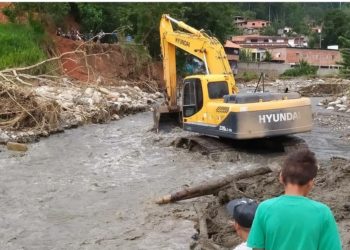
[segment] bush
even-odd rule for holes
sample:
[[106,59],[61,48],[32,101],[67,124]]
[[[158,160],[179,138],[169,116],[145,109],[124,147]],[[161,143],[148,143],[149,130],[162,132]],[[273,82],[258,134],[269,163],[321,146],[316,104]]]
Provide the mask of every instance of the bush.
[[270,52],[268,51],[266,51],[265,57],[264,61],[269,62],[273,61],[272,60],[272,56]]
[[130,57],[134,59],[135,61],[133,66],[136,71],[138,71],[142,69],[145,65],[151,61],[151,57],[146,47],[141,44],[137,44],[133,42],[124,42],[123,36],[118,36],[121,38],[119,44],[123,53],[124,57]]
[[32,25],[28,24],[19,24],[9,23],[7,24],[0,24],[0,53],[1,57],[0,64],[0,69],[15,67],[26,66],[34,64],[46,58],[44,51],[40,47],[44,39],[45,35],[43,28],[39,26],[38,22]]
[[241,49],[240,51],[239,60],[242,62],[251,62],[253,61],[252,54],[250,49]]
[[307,62],[303,60],[301,60],[298,65],[294,68],[289,69],[285,71],[282,75],[283,76],[293,77],[300,76],[312,76],[316,75],[317,69],[317,67],[313,66],[312,66]]
[[249,71],[245,72],[244,72],[242,76],[242,80],[245,82],[248,82],[253,80],[258,79],[258,75],[255,72]]

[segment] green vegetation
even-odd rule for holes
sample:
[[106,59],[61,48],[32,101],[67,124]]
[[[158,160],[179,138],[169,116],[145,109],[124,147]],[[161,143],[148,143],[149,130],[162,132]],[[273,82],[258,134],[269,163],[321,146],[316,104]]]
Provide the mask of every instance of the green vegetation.
[[121,43],[120,45],[122,50],[123,56],[126,57],[130,57],[134,59],[136,61],[135,62],[133,66],[134,67],[136,71],[141,69],[145,64],[151,61],[151,58],[148,51],[146,47],[142,45],[133,43]]
[[[286,26],[291,27],[296,33],[300,34],[309,35],[311,32],[309,24],[321,25],[327,21],[329,17],[333,15],[333,11],[339,11],[344,16],[348,15],[350,6],[349,3],[331,2],[316,3],[298,2],[273,2],[267,3],[248,2],[246,3],[239,3],[235,4],[240,11],[236,15],[242,15],[249,18],[254,18],[267,20],[271,21],[271,26],[264,31],[265,35],[277,35],[277,30]],[[330,35],[327,30],[326,36]],[[249,15],[244,14],[249,12]],[[346,24],[350,26],[350,23]]]
[[243,73],[241,77],[241,79],[245,82],[247,82],[258,79],[258,76],[256,72],[251,71],[247,71]]
[[252,54],[250,49],[248,49],[242,48],[240,51],[239,60],[242,62],[253,62]]
[[44,52],[39,45],[44,41],[45,37],[45,33],[40,24],[32,22],[31,24],[15,24],[11,23],[7,24],[0,24],[0,53],[1,57],[0,64],[0,69],[8,68],[12,67],[25,66],[34,64],[46,58],[46,56]]
[[343,77],[348,78],[350,78],[350,39],[346,38],[347,37],[340,36],[339,40],[340,40],[341,43],[343,48],[340,50],[342,58],[342,62],[338,64],[342,65],[342,68],[340,69],[340,73]]
[[49,21],[53,21],[56,25],[60,25],[65,17],[68,15],[71,8],[68,3],[50,3],[39,2],[35,3],[12,3],[8,8],[3,9],[3,13],[8,17],[11,22],[20,22],[23,16],[28,16],[29,20],[33,20],[36,16],[43,24]]
[[272,60],[272,55],[270,51],[266,51],[265,56],[265,57],[264,61],[269,62],[273,61]]
[[[101,29],[105,32],[111,32],[117,30],[119,37],[130,35],[134,38],[135,44],[140,44],[155,59],[160,59],[159,32],[159,21],[162,14],[168,14],[198,29],[203,29],[209,34],[217,37],[222,43],[228,38],[234,35],[238,35],[242,32],[233,26],[233,16],[243,16],[250,19],[254,18],[267,20],[271,21],[271,25],[267,27],[262,34],[269,35],[277,35],[278,29],[288,26],[292,28],[295,33],[309,36],[311,48],[318,47],[320,43],[324,49],[329,45],[339,44],[339,36],[350,37],[350,3],[329,2],[325,3],[289,2],[274,2],[268,3],[256,2],[226,3],[190,2],[178,3],[174,2],[142,3],[80,3],[76,2],[70,3],[23,3],[14,3],[3,11],[12,23],[22,23],[25,16],[30,20],[37,20],[44,26],[52,27],[53,23],[66,30],[71,27],[64,27],[64,20],[68,17],[72,18],[80,25],[82,33],[92,31],[97,34]],[[323,25],[323,30],[321,35],[312,32],[310,27]],[[242,52],[241,61],[252,62],[251,54]],[[29,34],[28,42],[32,40]]]
[[130,35],[134,38],[136,43],[140,43],[146,46],[152,57],[159,58],[160,53],[159,38],[159,21],[162,14],[169,14],[179,19],[196,28],[205,30],[209,33],[215,36],[223,43],[226,38],[234,33],[234,28],[232,24],[233,17],[237,10],[234,4],[226,3],[172,3],[160,2],[158,3],[56,3],[16,3],[3,12],[13,21],[25,12],[29,13],[33,16],[38,13],[43,23],[47,20],[53,20],[57,24],[63,27],[61,20],[68,14],[81,24],[81,32],[87,32],[92,30],[96,33],[102,29],[105,32],[111,32],[124,26],[125,35]]
[[301,60],[297,66],[293,68],[287,70],[281,75],[284,76],[288,77],[307,76],[312,76],[316,75],[317,69],[317,67],[313,66],[312,66],[305,61],[303,60]]

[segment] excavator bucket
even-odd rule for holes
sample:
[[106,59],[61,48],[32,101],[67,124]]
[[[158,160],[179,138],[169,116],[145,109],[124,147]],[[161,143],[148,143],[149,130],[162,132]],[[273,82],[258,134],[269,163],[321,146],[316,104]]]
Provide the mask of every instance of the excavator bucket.
[[168,106],[164,104],[160,105],[158,105],[154,107],[153,115],[154,121],[154,125],[153,129],[157,132],[159,132],[159,130],[164,130],[167,128],[171,128],[175,126],[181,126],[182,121],[181,120],[181,113],[180,108],[175,109],[173,110],[169,110]]

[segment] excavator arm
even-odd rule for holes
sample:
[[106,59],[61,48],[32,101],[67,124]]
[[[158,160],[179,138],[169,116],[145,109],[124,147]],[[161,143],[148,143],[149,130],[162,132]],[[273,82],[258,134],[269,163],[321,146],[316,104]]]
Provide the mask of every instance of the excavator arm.
[[[163,59],[164,78],[166,89],[166,96],[169,112],[179,110],[177,103],[176,86],[176,57],[175,52],[177,47],[190,54],[195,56],[203,61],[206,69],[206,74],[221,74],[227,76],[227,81],[230,85],[232,92],[236,93],[238,90],[235,85],[234,78],[223,47],[217,39],[208,35],[204,32],[196,29],[184,23],[184,22],[175,20],[168,15],[163,15],[160,24],[160,32],[161,48]],[[175,30],[173,28],[172,23],[174,23],[186,32]]]

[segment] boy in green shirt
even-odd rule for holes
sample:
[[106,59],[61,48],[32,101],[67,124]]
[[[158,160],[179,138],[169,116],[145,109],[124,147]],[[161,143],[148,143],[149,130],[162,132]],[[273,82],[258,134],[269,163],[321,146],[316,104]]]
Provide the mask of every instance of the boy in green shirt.
[[318,168],[317,162],[313,152],[304,149],[288,155],[284,163],[280,176],[280,181],[284,186],[285,194],[281,196],[267,200],[259,204],[247,242],[249,247],[254,249],[277,250],[341,250],[341,242],[336,223],[332,213],[328,206],[319,202],[310,199],[306,197],[313,187]]

